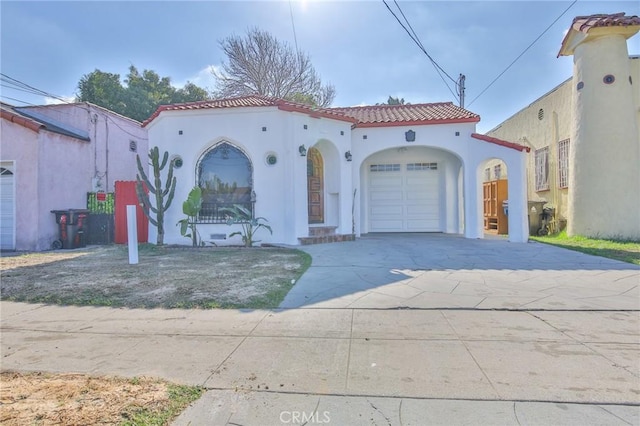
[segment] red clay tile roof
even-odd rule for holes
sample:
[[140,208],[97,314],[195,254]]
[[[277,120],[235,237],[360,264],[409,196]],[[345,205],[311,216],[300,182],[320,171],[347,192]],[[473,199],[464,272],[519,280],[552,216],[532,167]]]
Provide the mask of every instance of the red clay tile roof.
[[397,126],[474,122],[480,121],[480,116],[462,108],[456,106],[449,102],[444,103],[435,103],[407,105],[384,105],[340,108],[331,108],[332,110],[353,118],[357,120],[357,127],[374,127]]
[[44,124],[40,123],[35,120],[23,116],[16,113],[11,110],[13,108],[6,104],[2,104],[2,108],[0,110],[0,114],[2,118],[14,123],[20,125],[36,132],[45,127]]
[[640,17],[636,16],[625,16],[624,12],[611,14],[598,14],[586,16],[579,16],[574,18],[571,28],[580,32],[587,33],[591,28],[600,27],[623,26],[629,26],[640,25]]
[[514,143],[489,136],[476,133],[472,133],[471,136],[476,139],[483,140],[483,141],[503,146],[510,148],[515,149],[522,152],[523,151],[530,152],[530,147],[525,146]]
[[322,117],[331,118],[354,123],[353,119],[342,114],[334,112],[330,109],[322,108],[313,108],[307,105],[270,97],[258,95],[251,95],[239,97],[188,103],[165,105],[161,105],[148,119],[143,122],[143,128],[152,121],[163,111],[195,110],[204,109],[215,109],[245,107],[277,107],[281,110],[305,113],[315,117]]
[[349,122],[358,127],[375,127],[409,125],[438,124],[470,122],[478,122],[481,118],[476,114],[454,105],[450,102],[446,103],[439,103],[387,106],[389,105],[336,108],[315,108],[307,105],[275,98],[266,97],[258,95],[250,95],[241,97],[189,103],[166,105],[160,106],[148,119],[143,122],[143,127],[147,125],[152,121],[163,111],[176,111],[244,107],[276,107],[281,110],[304,113],[317,118],[324,117]]
[[[573,54],[574,45],[574,40],[578,34],[582,34],[584,38],[592,28],[611,27],[640,27],[640,17],[635,15],[631,16],[626,16],[624,12],[612,14],[597,14],[585,16],[579,16],[575,17],[568,31],[562,41],[560,50],[557,56],[565,56]],[[635,34],[631,31],[627,37]]]

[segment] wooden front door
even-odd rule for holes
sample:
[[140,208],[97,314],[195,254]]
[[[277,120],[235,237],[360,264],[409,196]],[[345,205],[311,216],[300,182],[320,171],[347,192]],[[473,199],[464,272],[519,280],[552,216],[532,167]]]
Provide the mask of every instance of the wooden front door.
[[316,148],[309,148],[307,156],[307,176],[308,198],[308,209],[309,223],[324,223],[324,196],[323,173],[323,161],[321,153]]

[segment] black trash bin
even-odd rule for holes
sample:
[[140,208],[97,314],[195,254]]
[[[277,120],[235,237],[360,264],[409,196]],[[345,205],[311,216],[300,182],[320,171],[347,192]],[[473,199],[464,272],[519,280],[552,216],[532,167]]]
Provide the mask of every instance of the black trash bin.
[[70,209],[66,210],[52,210],[51,212],[56,215],[56,223],[58,224],[59,234],[59,239],[52,243],[52,248],[57,249],[61,248],[66,249],[80,248],[86,246],[86,242],[84,234],[84,228],[89,211],[85,209]]

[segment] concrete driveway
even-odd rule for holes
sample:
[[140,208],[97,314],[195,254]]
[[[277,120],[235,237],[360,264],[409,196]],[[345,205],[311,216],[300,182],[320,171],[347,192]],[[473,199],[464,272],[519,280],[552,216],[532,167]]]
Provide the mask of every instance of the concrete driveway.
[[289,293],[279,307],[388,309],[394,308],[439,309],[459,308],[472,309],[579,310],[636,310],[640,308],[640,267],[634,265],[571,251],[539,243],[512,243],[500,238],[473,240],[442,234],[370,234],[352,242],[306,246],[301,248],[313,257],[312,266]]
[[382,424],[387,425],[468,424],[640,424],[640,330],[639,301],[640,267],[537,244],[516,244],[497,239],[467,240],[457,236],[427,235],[370,235],[353,242],[304,247],[313,257],[313,264],[281,305],[286,308],[267,311],[221,310],[149,310],[64,307],[1,302],[2,369],[32,370],[132,376],[147,375],[207,387],[206,395],[178,418],[175,425]]

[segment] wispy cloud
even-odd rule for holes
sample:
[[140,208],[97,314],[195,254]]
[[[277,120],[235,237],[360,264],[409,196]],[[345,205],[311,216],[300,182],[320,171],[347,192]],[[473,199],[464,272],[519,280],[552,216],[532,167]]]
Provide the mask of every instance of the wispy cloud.
[[209,91],[211,91],[215,88],[216,84],[216,80],[213,74],[213,71],[220,72],[220,67],[216,65],[207,65],[206,67],[198,71],[193,75],[185,80],[184,81],[176,82],[175,86],[179,88],[183,87],[187,82],[190,82]]
[[47,97],[44,98],[44,101],[45,105],[51,105],[60,104],[71,103],[75,102],[75,96],[60,96],[59,98]]

